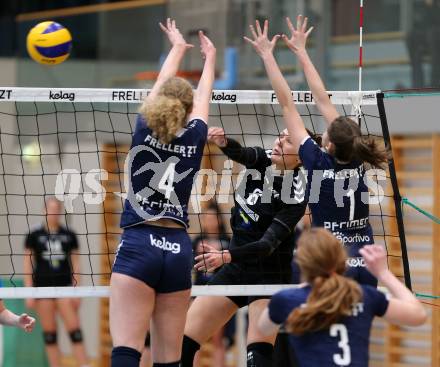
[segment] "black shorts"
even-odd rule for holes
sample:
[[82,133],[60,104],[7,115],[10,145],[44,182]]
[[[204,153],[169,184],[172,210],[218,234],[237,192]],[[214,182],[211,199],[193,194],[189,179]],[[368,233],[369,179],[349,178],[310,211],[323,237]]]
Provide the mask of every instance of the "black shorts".
[[[262,269],[246,267],[234,263],[230,263],[225,265],[216,273],[212,276],[207,285],[251,285],[274,284],[291,284],[292,275],[290,266],[281,268],[276,271],[271,270],[266,272]],[[259,299],[270,299],[271,295],[257,295],[253,296],[226,296],[240,308],[246,306]]]

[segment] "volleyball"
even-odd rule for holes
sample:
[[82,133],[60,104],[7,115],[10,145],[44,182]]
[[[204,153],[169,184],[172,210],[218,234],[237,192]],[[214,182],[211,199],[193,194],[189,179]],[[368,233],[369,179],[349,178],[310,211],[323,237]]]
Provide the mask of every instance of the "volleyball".
[[46,21],[38,24],[29,31],[27,38],[27,51],[32,59],[39,63],[47,65],[56,65],[65,61],[68,57],[70,53],[72,44],[72,38],[69,30],[64,27],[60,24],[52,21]]

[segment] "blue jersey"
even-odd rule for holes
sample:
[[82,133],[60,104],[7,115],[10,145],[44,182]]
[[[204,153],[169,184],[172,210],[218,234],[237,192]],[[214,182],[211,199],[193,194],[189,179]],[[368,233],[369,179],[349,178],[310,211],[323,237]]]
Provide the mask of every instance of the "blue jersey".
[[146,221],[162,218],[168,218],[188,226],[188,205],[194,178],[200,167],[204,147],[207,137],[207,124],[200,119],[194,119],[188,122],[187,126],[180,131],[175,139],[168,144],[161,143],[139,114],[137,121],[130,152],[128,165],[129,185],[120,224],[122,228],[130,226]]
[[[307,367],[338,366],[367,367],[369,359],[369,339],[371,326],[375,316],[383,316],[388,308],[388,300],[384,294],[371,286],[362,285],[362,302],[353,306],[352,315],[344,317],[337,323],[333,324],[327,329],[301,335],[302,336],[289,335],[290,344],[294,349],[299,365]],[[302,288],[284,290],[274,295],[269,303],[269,316],[272,322],[279,324],[283,324],[294,309],[305,304],[311,289],[310,285]]]
[[365,244],[374,243],[372,230],[369,220],[368,188],[365,182],[365,169],[362,162],[353,162],[345,164],[338,163],[333,156],[322,150],[309,136],[300,146],[299,155],[308,174],[309,205],[312,215],[312,222],[314,226],[324,227],[333,233],[346,247],[350,257],[359,257],[358,250]]

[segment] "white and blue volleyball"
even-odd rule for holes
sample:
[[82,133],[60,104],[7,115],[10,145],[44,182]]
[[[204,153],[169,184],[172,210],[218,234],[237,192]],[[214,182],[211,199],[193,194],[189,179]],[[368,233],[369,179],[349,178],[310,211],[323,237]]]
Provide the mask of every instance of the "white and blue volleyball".
[[38,24],[29,31],[27,38],[27,50],[32,59],[39,63],[47,65],[56,65],[61,63],[67,59],[70,53],[72,46],[72,38],[70,32],[60,24],[52,21],[46,21]]

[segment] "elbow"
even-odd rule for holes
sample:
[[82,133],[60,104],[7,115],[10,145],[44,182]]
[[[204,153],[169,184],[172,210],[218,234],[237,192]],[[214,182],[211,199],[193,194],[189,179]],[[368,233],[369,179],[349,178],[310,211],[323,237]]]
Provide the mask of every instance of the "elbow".
[[418,326],[422,325],[427,322],[428,316],[428,315],[424,307],[420,305],[418,310],[417,315],[415,319],[415,325],[413,326]]
[[412,313],[411,318],[409,318],[407,324],[408,326],[412,326],[414,327],[423,325],[427,321],[428,317],[428,315],[424,307],[419,303],[415,308]]

